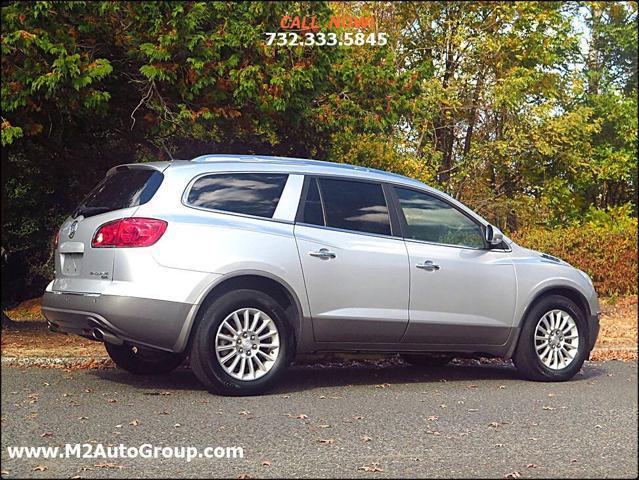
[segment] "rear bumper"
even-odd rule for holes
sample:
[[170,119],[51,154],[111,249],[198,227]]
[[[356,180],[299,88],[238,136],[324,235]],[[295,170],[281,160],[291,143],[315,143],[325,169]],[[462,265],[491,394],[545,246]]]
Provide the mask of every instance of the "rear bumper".
[[46,290],[42,302],[42,311],[52,330],[90,337],[92,329],[99,328],[111,333],[125,341],[169,351],[176,351],[177,346],[183,344],[184,327],[188,318],[195,306],[191,304],[134,297],[109,295],[65,293]]

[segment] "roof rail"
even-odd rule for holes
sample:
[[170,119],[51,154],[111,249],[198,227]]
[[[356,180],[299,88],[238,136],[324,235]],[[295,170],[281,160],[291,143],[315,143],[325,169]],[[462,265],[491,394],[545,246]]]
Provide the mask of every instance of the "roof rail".
[[191,162],[230,162],[228,161],[237,162],[237,161],[244,162],[293,162],[298,161],[303,162],[307,159],[301,159],[264,155],[222,154],[205,154],[192,159]]

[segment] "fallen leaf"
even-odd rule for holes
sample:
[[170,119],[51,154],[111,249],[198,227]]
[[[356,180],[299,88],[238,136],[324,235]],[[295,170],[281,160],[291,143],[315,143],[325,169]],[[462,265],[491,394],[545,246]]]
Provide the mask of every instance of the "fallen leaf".
[[136,426],[137,426],[141,423],[136,419],[135,419],[131,421],[130,420],[129,425]]
[[427,418],[428,421],[434,421],[438,420],[438,416],[434,415],[432,415]]
[[521,475],[518,471],[514,471],[504,476],[504,478],[508,479],[512,478],[513,479],[517,479],[521,477]]
[[115,399],[108,399],[107,402],[108,403],[112,404],[117,402],[117,400]]
[[239,415],[243,415],[245,416],[250,414],[252,412],[245,410],[238,412]]
[[374,387],[376,388],[386,388],[390,387],[390,384],[386,383],[382,384],[379,384]]
[[122,428],[122,424],[119,424],[114,427],[116,428]]
[[95,464],[94,467],[99,468],[108,468],[106,469],[113,468],[122,468],[121,466],[111,463],[102,463],[98,464]]
[[49,437],[53,436],[53,433],[51,432],[45,432],[41,434],[41,437]]
[[433,434],[431,435],[437,436],[441,435],[440,432],[436,431],[431,431],[429,430],[425,433],[429,434]]
[[384,470],[376,465],[377,464],[373,464],[371,465],[367,465],[359,467],[358,470],[362,470],[368,472],[383,472]]
[[271,466],[271,462],[268,460],[263,460],[261,463],[262,466]]
[[489,427],[494,428],[498,428],[500,427],[500,423],[496,422],[491,422],[489,425]]
[[47,467],[43,465],[39,465],[32,469],[32,471],[40,471],[42,472],[48,470],[48,467]]
[[543,410],[549,410],[547,411],[554,410],[555,410],[555,408],[550,406],[543,406]]
[[176,423],[175,425],[174,423],[174,428],[180,428],[181,426],[181,424],[180,423]]
[[531,468],[532,469],[537,468],[537,465],[533,463],[529,463],[528,465],[527,463],[527,468]]
[[80,416],[79,418],[78,416],[78,420],[88,420],[88,417],[84,416]]
[[372,438],[367,436],[363,436],[362,438],[361,436],[361,441],[365,443],[372,441]]
[[331,428],[331,425],[329,424],[321,424],[316,427],[320,428]]
[[309,418],[308,415],[304,414],[300,414],[295,417],[298,419],[307,419]]
[[334,439],[330,438],[328,439],[320,439],[319,438],[318,443],[323,444],[333,444],[335,442]]
[[252,478],[249,474],[245,473],[241,473],[235,478],[241,480],[245,479],[249,479]]

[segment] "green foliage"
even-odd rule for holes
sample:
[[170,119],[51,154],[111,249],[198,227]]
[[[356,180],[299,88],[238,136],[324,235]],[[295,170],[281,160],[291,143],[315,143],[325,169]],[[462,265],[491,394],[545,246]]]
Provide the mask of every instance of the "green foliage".
[[[3,301],[38,293],[50,276],[50,241],[60,221],[111,166],[127,162],[175,158],[188,158],[205,153],[258,153],[318,158],[384,169],[417,178],[447,191],[510,231],[569,227],[620,224],[637,215],[637,4],[629,2],[221,2],[5,2],[2,6],[2,56],[1,115],[3,195],[2,220]],[[377,31],[388,33],[387,46],[338,47],[266,46],[264,33],[278,30],[282,15],[314,15],[324,23],[331,14],[375,16]]]

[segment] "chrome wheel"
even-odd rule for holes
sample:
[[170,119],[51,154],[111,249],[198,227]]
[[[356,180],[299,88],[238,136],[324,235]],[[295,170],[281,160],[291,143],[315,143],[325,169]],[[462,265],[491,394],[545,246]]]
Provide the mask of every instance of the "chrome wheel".
[[577,355],[579,344],[579,334],[577,325],[571,315],[562,310],[555,309],[548,312],[542,316],[536,326],[534,340],[535,350],[539,358],[545,366],[553,370],[560,370],[565,368],[571,364]]
[[242,308],[233,312],[226,317],[219,327],[215,339],[215,347],[217,360],[227,374],[236,379],[247,381],[255,380],[263,376],[270,371],[278,358],[280,347],[280,338],[276,324],[267,314],[260,310],[253,308]]

